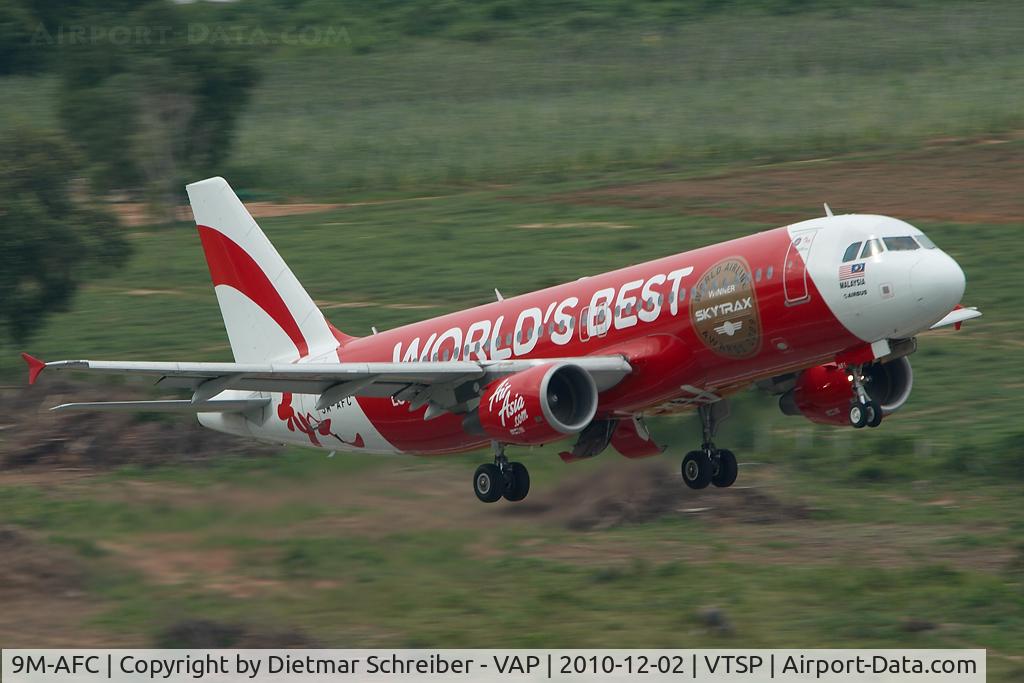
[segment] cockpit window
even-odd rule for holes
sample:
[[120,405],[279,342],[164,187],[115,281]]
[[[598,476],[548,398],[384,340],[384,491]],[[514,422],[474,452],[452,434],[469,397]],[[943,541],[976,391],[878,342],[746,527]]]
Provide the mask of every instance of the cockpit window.
[[906,251],[915,250],[920,248],[918,244],[913,237],[907,236],[900,236],[898,237],[884,237],[883,240],[887,249],[890,251]]
[[855,260],[857,257],[858,252],[862,243],[860,242],[855,242],[848,247],[845,252],[843,257],[842,262],[849,262]]
[[920,243],[920,245],[926,249],[933,249],[937,248],[935,244],[927,236],[922,233],[915,236],[916,240]]
[[882,253],[884,250],[881,241],[876,238],[865,242],[864,247],[859,258],[867,258]]

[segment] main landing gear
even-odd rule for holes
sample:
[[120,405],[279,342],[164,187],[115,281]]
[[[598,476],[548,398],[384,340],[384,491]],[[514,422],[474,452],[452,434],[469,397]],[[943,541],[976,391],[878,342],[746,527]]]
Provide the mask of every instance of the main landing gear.
[[480,502],[493,503],[503,497],[509,501],[516,502],[525,499],[529,491],[530,485],[530,478],[527,468],[519,462],[509,462],[504,453],[504,445],[498,442],[493,442],[494,458],[494,464],[486,463],[479,466],[475,472],[473,481],[474,491]]
[[879,426],[883,418],[883,410],[879,402],[871,398],[865,388],[863,371],[860,366],[855,366],[848,369],[851,375],[855,395],[849,409],[848,416],[851,426],[858,429],[866,426],[873,428]]
[[731,450],[715,448],[713,438],[720,423],[729,416],[728,405],[724,400],[709,404],[703,404],[697,409],[702,422],[703,443],[700,449],[687,453],[682,462],[682,477],[686,485],[693,489],[704,489],[710,484],[723,488],[731,486],[736,480],[738,473],[738,464],[735,456]]

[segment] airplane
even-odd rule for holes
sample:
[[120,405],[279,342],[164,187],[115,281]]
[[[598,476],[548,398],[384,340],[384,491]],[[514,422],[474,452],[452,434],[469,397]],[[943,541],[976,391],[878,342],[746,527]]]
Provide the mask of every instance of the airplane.
[[593,457],[610,447],[627,458],[644,458],[664,452],[646,427],[645,416],[694,410],[702,423],[703,443],[683,457],[680,474],[688,488],[730,487],[738,478],[736,454],[715,444],[718,428],[729,413],[728,397],[752,385],[778,397],[781,412],[831,426],[874,427],[908,401],[914,380],[909,360],[920,334],[981,316],[979,310],[960,306],[966,279],[959,265],[920,230],[899,219],[876,215],[834,215],[826,204],[824,216],[508,298],[496,290],[492,303],[361,337],[346,335],[328,321],[225,180],[216,176],[186,187],[235,362],[170,362],[71,360],[44,362],[24,353],[32,385],[44,369],[147,376],[162,388],[191,391],[189,399],[66,403],[51,410],[131,410],[194,413],[204,427],[248,438],[346,452],[442,455],[493,446],[493,461],[480,464],[473,476],[474,495],[483,502],[524,500],[531,486],[527,467],[506,457],[506,446],[537,446],[575,437],[575,443],[559,455],[566,463]]

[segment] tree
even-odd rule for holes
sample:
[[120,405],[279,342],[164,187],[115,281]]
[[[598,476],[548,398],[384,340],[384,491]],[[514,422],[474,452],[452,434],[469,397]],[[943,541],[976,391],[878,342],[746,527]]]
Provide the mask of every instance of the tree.
[[29,130],[10,132],[0,142],[0,255],[0,325],[11,340],[20,345],[37,331],[49,313],[67,309],[80,283],[87,278],[103,276],[122,264],[129,254],[129,247],[114,217],[76,197],[75,190],[81,171],[81,159],[74,147],[54,133]]
[[129,13],[111,14],[96,8],[87,20],[92,25],[160,27],[160,34],[109,42],[101,41],[65,46],[61,57],[62,87],[60,93],[60,115],[65,129],[82,145],[89,163],[90,175],[98,189],[143,190],[154,205],[165,210],[164,216],[174,218],[169,210],[179,199],[186,180],[215,173],[229,151],[236,122],[258,77],[249,47],[190,39],[183,8],[164,0],[150,0]]

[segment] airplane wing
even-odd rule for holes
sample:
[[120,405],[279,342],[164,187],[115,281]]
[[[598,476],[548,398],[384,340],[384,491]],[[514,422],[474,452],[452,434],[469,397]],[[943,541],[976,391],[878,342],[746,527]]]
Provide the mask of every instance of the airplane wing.
[[[539,365],[551,363],[571,363],[584,369],[593,377],[599,391],[615,385],[632,370],[629,364],[621,355],[556,359],[526,359],[491,361],[443,361],[290,364],[66,360],[47,362],[22,354],[29,367],[29,380],[32,385],[44,369],[66,370],[155,377],[158,386],[193,391],[188,410],[196,412],[240,412],[260,406],[251,403],[262,399],[217,401],[213,398],[227,389],[260,392],[287,392],[319,395],[317,407],[322,408],[352,396],[389,397],[407,401],[412,411],[429,402],[436,406],[439,414],[477,396],[482,389],[496,379]],[[134,404],[158,402],[116,402],[121,408],[107,403],[105,409],[150,410]],[[63,404],[55,409],[101,409],[97,403]],[[165,403],[163,410],[185,410],[183,403]]]

